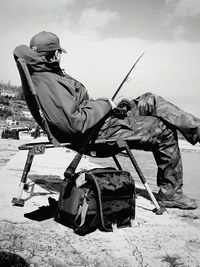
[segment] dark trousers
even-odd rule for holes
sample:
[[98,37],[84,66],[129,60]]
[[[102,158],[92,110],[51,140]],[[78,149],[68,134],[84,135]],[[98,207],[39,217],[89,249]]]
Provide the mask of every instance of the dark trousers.
[[194,145],[195,144],[200,141],[200,119],[191,114],[187,112],[186,112],[173,104],[167,101],[163,98],[159,96],[155,95],[151,93],[147,93],[143,95],[142,95],[135,100],[136,104],[140,101],[142,101],[145,107],[149,103],[147,102],[154,103],[154,110],[152,115],[162,120],[166,123],[169,123],[171,127],[175,127],[185,138],[187,141]]
[[[157,185],[164,191],[170,191],[170,189],[181,188],[183,183],[183,173],[181,156],[178,144],[177,130],[179,130],[190,143],[194,144],[200,140],[200,120],[192,115],[182,110],[176,106],[170,103],[161,97],[148,93],[147,93],[132,101],[132,109],[126,114],[128,115],[124,120],[112,119],[103,127],[100,138],[108,137],[114,139],[122,138],[123,139],[133,137],[135,141],[134,149],[140,149],[152,152],[158,167],[157,176]],[[143,101],[144,105],[148,105],[148,101],[153,98],[154,108],[153,114],[149,115],[141,116],[137,104],[139,101]]]

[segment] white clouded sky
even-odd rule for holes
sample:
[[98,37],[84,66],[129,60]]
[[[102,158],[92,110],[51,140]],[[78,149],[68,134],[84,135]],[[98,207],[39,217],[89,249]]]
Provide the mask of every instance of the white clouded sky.
[[148,91],[161,95],[177,105],[199,116],[200,112],[200,95],[199,91],[200,83],[200,1],[196,0],[95,0],[36,0],[32,1],[22,0],[1,0],[0,16],[1,52],[0,80],[5,82],[9,81],[13,84],[20,85],[20,79],[12,55],[13,48],[21,44],[29,44],[29,41],[34,34],[43,30],[52,31],[60,37],[61,45],[69,52],[62,58],[62,65],[68,73],[84,83],[92,97],[111,97],[134,62],[142,52],[147,51],[133,71],[130,81],[121,90],[120,95],[133,98]]

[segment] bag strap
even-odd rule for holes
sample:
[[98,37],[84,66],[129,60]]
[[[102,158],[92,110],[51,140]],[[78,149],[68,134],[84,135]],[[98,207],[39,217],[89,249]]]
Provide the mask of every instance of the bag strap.
[[[88,196],[90,189],[88,189],[85,193],[84,198],[82,203],[79,207],[78,211],[75,218],[74,223],[77,227],[81,227],[85,222],[86,215],[88,210],[89,204],[89,200]],[[79,224],[78,222],[77,222],[80,216],[81,219]]]
[[87,173],[88,175],[86,176],[86,180],[88,180],[92,182],[95,189],[97,193],[97,200],[99,208],[99,213],[101,225],[104,230],[108,232],[112,231],[112,229],[107,228],[105,225],[103,215],[103,211],[101,210],[103,210],[102,206],[101,193],[98,183],[95,178],[91,173]]
[[85,173],[92,175],[95,174],[103,173],[101,174],[109,173],[107,174],[112,173],[110,174],[114,173],[112,174],[119,173],[128,173],[128,171],[122,170],[118,170],[112,167],[108,167],[104,168],[96,168],[92,169]]

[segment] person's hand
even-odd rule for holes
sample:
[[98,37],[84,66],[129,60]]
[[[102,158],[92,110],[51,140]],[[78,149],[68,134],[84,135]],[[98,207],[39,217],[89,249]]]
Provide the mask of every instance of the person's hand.
[[155,101],[155,97],[151,94],[147,93],[136,99],[138,108],[139,110],[139,114],[142,115],[153,115],[155,112],[156,106]]
[[116,118],[120,119],[124,119],[127,115],[127,113],[126,115],[127,111],[121,108],[117,107],[112,110],[112,115]]
[[127,99],[125,98],[121,100],[117,105],[117,107],[118,107],[122,109],[127,112],[131,109],[131,102]]

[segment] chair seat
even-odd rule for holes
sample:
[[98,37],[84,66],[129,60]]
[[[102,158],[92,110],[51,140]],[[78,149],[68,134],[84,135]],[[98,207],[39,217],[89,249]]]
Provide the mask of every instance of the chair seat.
[[[84,154],[89,156],[96,157],[104,158],[105,157],[112,157],[112,156],[117,154],[124,150],[124,146],[120,147],[119,144],[122,140],[118,139],[99,139],[101,140],[97,140],[93,143],[88,145],[86,149]],[[29,150],[37,146],[43,146],[46,148],[51,148],[55,147],[52,143],[47,141],[48,142],[37,142],[27,143],[22,145],[17,148],[20,150]],[[128,145],[130,149],[136,149],[136,144],[135,144],[139,137],[135,136],[134,137],[128,138],[124,140]],[[80,146],[75,145],[77,144],[67,143],[59,143],[58,147],[65,147],[72,150],[76,151],[80,151]]]

